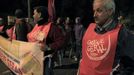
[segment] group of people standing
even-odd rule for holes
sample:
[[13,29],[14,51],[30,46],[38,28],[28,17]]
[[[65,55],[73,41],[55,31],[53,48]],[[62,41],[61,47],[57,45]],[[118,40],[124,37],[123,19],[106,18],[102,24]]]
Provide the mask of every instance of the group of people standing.
[[[26,21],[22,16],[22,14],[23,14],[21,10],[18,10],[16,15],[19,15],[17,16],[16,16],[16,20],[14,25],[6,30],[5,32],[3,31],[1,31],[7,34],[9,40],[13,40],[12,39],[28,42],[35,42],[40,45],[41,50],[45,52],[45,56],[47,56],[47,58],[45,59],[44,64],[45,64],[44,67],[44,74],[47,75],[51,75],[53,74],[52,70],[53,58],[55,54],[62,46],[64,42],[64,37],[61,31],[57,26],[52,23],[54,22],[48,21],[49,14],[48,16],[48,13],[47,8],[42,6],[39,6],[34,8],[34,15],[33,13],[34,22],[36,23],[34,27],[29,31],[30,28],[29,27]],[[46,55],[50,55],[48,56]]]
[[[53,68],[55,58],[55,54],[56,56],[58,50],[60,50],[65,47],[69,40],[74,38],[72,37],[72,32],[74,32],[76,51],[76,55],[75,55],[78,59],[82,59],[80,61],[78,72],[77,75],[134,75],[134,53],[133,55],[134,50],[133,46],[132,46],[134,42],[133,38],[133,34],[130,33],[123,24],[119,23],[117,17],[115,18],[115,11],[116,4],[115,6],[114,0],[94,0],[93,5],[94,17],[95,23],[91,23],[88,27],[85,32],[83,26],[80,21],[82,21],[81,20],[80,16],[75,19],[76,25],[72,26],[70,26],[70,19],[67,17],[64,24],[60,18],[58,18],[56,23],[48,20],[49,17],[47,8],[42,6],[35,7],[34,9],[33,16],[35,24],[31,29],[29,25],[21,15],[22,15],[21,10],[17,11],[16,12],[16,20],[14,25],[5,31],[10,40],[14,39],[17,40],[29,42],[35,42],[40,45],[41,50],[45,52],[45,57],[47,57],[44,62],[44,75],[54,75]],[[3,28],[2,29],[0,24],[1,33]],[[131,44],[127,41],[131,41]]]
[[[45,56],[46,58],[44,62],[44,74],[47,75],[53,75],[54,60],[56,59],[57,51],[63,49],[63,47],[67,46],[68,44],[68,43],[72,42],[73,39],[72,35],[75,36],[75,34],[77,37],[77,41],[78,47],[80,46],[81,42],[80,42],[82,38],[82,33],[83,26],[80,21],[81,20],[80,17],[77,17],[75,23],[76,21],[76,24],[74,28],[72,26],[74,25],[71,25],[70,18],[68,17],[66,18],[64,26],[62,26],[60,22],[58,26],[58,18],[56,23],[48,20],[49,17],[47,8],[43,6],[39,6],[34,8],[33,15],[34,21],[33,21],[35,25],[32,25],[28,23],[24,17],[24,13],[21,9],[17,9],[15,12],[15,23],[10,22],[9,25],[1,25],[1,29],[0,34],[1,35],[10,40],[10,41],[15,40],[23,41],[28,42],[35,42],[39,44],[41,49],[41,50],[45,52]],[[80,48],[76,48],[80,50],[78,51],[76,51],[76,56],[78,56],[80,60],[80,54],[81,46]],[[76,31],[75,32],[74,34],[74,30],[75,29]],[[80,35],[78,35],[79,33]],[[80,36],[80,38],[78,37]]]

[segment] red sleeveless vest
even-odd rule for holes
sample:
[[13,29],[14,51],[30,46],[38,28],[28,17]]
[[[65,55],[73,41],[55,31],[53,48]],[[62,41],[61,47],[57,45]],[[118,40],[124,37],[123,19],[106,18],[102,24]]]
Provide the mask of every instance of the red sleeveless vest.
[[114,59],[117,43],[118,33],[121,27],[119,24],[115,29],[114,29],[103,34],[97,34],[94,30],[96,26],[96,24],[92,23],[88,28],[83,38],[82,43],[82,60],[80,64],[80,75],[109,75],[112,70],[112,66],[113,66]]
[[28,32],[27,38],[28,36],[28,41],[31,42],[37,42],[38,41],[43,42],[44,40],[44,38],[46,38],[50,29],[51,25],[51,22],[46,25],[37,26],[39,25],[37,24],[36,24],[32,31],[29,33]]
[[0,33],[2,31],[4,26],[2,26],[4,25],[0,26]]
[[15,40],[16,39],[15,30],[15,26],[11,27],[11,28],[6,30],[6,32],[8,36],[10,39],[10,40],[14,39]]

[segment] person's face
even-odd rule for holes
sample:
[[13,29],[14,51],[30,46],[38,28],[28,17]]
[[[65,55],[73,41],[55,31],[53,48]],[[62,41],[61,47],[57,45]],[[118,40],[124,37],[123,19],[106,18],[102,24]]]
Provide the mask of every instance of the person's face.
[[39,13],[35,10],[34,11],[33,17],[35,22],[37,22],[40,18],[41,14]]
[[66,24],[70,23],[70,18],[68,16],[66,19]]
[[57,21],[58,24],[60,24],[61,20],[61,18],[58,18]]
[[101,26],[104,24],[105,24],[106,21],[110,18],[111,14],[111,10],[107,10],[104,6],[102,2],[95,2],[93,5],[94,17],[95,23]]
[[0,18],[0,26],[3,24],[3,20],[4,19]]
[[80,22],[78,18],[76,18],[75,21],[76,25],[77,24]]

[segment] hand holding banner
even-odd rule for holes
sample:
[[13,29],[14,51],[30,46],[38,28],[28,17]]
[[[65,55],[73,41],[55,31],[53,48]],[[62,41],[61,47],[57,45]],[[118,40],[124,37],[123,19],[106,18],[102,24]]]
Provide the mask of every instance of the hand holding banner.
[[35,43],[31,43],[19,41],[13,40],[12,42],[0,36],[0,58],[7,66],[8,67],[17,75],[43,75],[43,59],[44,61],[43,56],[44,56],[42,51],[41,51],[39,46]]

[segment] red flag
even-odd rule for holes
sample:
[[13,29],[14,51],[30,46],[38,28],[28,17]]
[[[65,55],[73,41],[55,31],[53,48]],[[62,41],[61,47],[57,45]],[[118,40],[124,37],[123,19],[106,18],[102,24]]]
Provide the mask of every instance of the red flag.
[[48,9],[49,17],[49,21],[54,21],[55,17],[55,6],[54,2],[55,4],[54,0],[48,0]]

